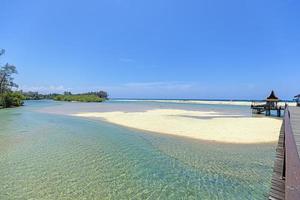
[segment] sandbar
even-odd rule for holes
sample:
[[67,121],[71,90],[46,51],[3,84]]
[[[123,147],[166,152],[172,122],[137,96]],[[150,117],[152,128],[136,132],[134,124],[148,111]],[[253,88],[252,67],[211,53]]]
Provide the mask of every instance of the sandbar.
[[70,114],[74,116],[100,119],[112,123],[119,125],[142,130],[165,134],[187,137],[197,139],[229,143],[243,143],[247,144],[254,143],[266,143],[278,141],[278,138],[282,121],[280,118],[258,117],[224,114],[217,112],[194,111],[173,109],[154,109],[143,112],[123,112],[119,111],[109,112],[86,112]]

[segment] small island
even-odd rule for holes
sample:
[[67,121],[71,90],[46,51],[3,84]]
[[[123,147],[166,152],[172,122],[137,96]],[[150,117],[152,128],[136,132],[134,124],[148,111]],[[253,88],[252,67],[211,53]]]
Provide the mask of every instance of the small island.
[[24,97],[25,100],[46,100],[44,99],[59,101],[78,102],[102,102],[108,99],[108,93],[104,91],[91,92],[85,93],[73,94],[70,92],[65,92],[62,94],[53,93],[49,94],[41,94],[37,92],[33,92],[31,91],[25,92],[21,91],[21,93]]
[[104,91],[91,92],[85,93],[73,94],[70,92],[65,92],[62,94],[53,93],[49,94],[41,94],[37,92],[31,92],[33,91],[26,92],[20,91],[20,92],[24,97],[25,100],[46,100],[44,99],[59,101],[78,102],[102,102],[108,99],[108,93]]
[[60,101],[77,102],[102,102],[108,99],[108,95],[107,92],[103,91],[98,91],[100,92],[93,92],[77,94],[73,94],[70,92],[64,92],[64,94],[62,95],[57,95],[53,97],[53,100]]

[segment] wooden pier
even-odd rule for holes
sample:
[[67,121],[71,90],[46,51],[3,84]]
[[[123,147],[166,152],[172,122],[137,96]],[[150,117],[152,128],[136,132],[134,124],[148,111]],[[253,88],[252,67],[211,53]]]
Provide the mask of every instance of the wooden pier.
[[266,116],[271,116],[271,112],[274,111],[276,111],[276,115],[277,117],[281,117],[281,115],[282,111],[286,108],[283,106],[277,106],[279,105],[274,106],[270,106],[267,104],[260,104],[253,102],[251,106],[252,112],[254,114],[260,114],[265,113]]
[[274,164],[273,176],[271,181],[272,185],[270,190],[269,197],[270,200],[300,200],[300,160],[299,156],[300,152],[300,107],[290,107],[286,106],[285,113],[280,133],[278,144],[276,150],[276,158]]
[[285,107],[281,106],[278,105],[279,100],[280,101],[278,97],[276,96],[274,91],[272,91],[270,95],[266,98],[265,103],[260,103],[252,102],[251,109],[252,109],[252,113],[257,114],[261,114],[265,112],[266,117],[271,115],[271,111],[276,111],[277,113],[277,117],[280,117],[281,115],[281,111],[285,109]]

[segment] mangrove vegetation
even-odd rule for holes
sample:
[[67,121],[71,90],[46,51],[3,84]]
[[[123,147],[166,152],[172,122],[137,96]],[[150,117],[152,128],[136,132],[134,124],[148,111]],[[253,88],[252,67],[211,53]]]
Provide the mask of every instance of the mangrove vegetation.
[[102,102],[109,98],[107,92],[103,91],[98,91],[100,92],[91,92],[79,94],[73,94],[70,92],[64,92],[64,94],[62,95],[58,95],[53,98],[54,100],[59,101],[67,101],[88,102]]
[[37,92],[34,92],[31,91],[27,92],[22,92],[22,94],[25,98],[25,100],[41,100],[46,99],[58,101],[66,101],[70,102],[74,101],[81,102],[102,102],[108,99],[108,95],[107,92],[103,91],[92,92],[77,94],[73,94],[70,92],[65,92],[62,94],[53,93],[49,94],[41,94]]

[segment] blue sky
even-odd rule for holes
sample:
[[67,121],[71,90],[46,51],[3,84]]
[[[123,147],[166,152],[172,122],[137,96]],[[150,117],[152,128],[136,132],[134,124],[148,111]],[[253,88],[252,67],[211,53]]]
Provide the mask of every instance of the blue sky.
[[212,98],[245,99],[264,98],[273,88],[281,98],[289,99],[300,92],[300,1],[296,0],[153,0],[88,0],[82,1],[64,0],[34,1],[0,0],[1,9],[0,16],[0,48],[6,49],[6,53],[0,60],[1,64],[8,62],[16,65],[19,73],[15,79],[23,90],[36,90],[42,92],[62,92],[66,90],[77,92],[103,89],[108,91],[111,97],[168,98]]

